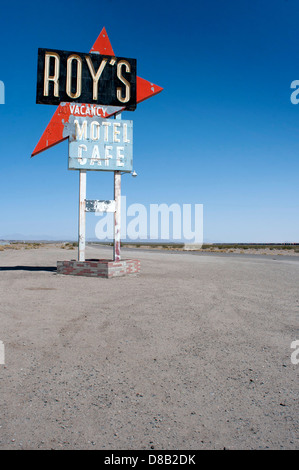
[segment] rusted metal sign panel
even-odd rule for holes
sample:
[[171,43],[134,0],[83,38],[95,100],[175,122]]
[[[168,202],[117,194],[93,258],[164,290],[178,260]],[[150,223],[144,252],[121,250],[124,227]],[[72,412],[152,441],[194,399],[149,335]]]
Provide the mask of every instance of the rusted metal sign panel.
[[65,131],[69,136],[69,169],[75,169],[129,172],[133,171],[133,122],[128,120],[108,119],[97,117],[85,117],[79,116],[71,118],[65,127]]
[[38,49],[37,94],[35,103],[57,105],[61,102],[74,102],[107,105],[112,106],[125,106],[127,111],[134,111],[136,107],[136,69],[137,63],[136,59],[89,53],[70,52],[58,50]]
[[[57,144],[68,138],[68,136],[63,135],[64,129],[64,123],[68,121],[70,116],[80,114],[80,110],[82,107],[82,112],[86,112],[87,104],[78,105],[75,103],[72,104],[68,103],[69,99],[64,102],[60,103],[32,153],[32,157]],[[136,101],[139,103],[161,92],[163,88],[149,81],[137,76],[136,79]],[[102,54],[104,56],[114,57],[115,55],[105,28],[103,28],[92,48],[90,52]],[[125,103],[124,105],[120,104],[119,106],[102,106],[103,112],[102,117],[109,117],[127,109]],[[102,107],[97,106],[97,110]]]
[[114,200],[86,200],[86,212],[103,212],[107,213],[109,212],[114,213],[116,208]]

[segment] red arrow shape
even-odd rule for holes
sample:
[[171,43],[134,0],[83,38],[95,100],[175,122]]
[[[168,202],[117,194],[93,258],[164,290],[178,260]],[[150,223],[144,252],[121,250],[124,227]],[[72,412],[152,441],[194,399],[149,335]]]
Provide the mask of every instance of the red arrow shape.
[[[85,104],[76,106],[76,103],[61,103],[57,108],[54,114],[40,139],[31,156],[32,157],[57,144],[68,138],[68,135],[64,134],[65,124],[69,121],[69,117],[79,109],[77,106],[84,107],[85,111],[93,108],[103,117],[108,117],[125,110],[125,108],[108,106],[107,107],[90,105]],[[137,104],[161,92],[163,88],[137,76]],[[97,52],[103,55],[108,55],[115,56],[114,52],[109,39],[105,28],[104,27],[94,44],[90,52]]]

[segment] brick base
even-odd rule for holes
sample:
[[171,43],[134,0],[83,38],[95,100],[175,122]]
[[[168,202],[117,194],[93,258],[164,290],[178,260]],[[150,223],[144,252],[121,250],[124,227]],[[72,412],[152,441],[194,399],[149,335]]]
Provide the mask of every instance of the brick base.
[[79,262],[75,260],[67,261],[57,261],[57,274],[61,274],[81,276],[108,278],[116,277],[139,273],[140,271],[140,260],[132,260],[128,259],[119,261],[93,259]]

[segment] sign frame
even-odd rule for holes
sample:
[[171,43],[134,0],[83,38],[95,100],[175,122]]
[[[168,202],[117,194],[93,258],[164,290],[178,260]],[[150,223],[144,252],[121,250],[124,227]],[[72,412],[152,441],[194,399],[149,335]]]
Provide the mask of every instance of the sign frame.
[[[47,98],[47,102],[44,102],[45,80],[45,67],[38,56],[38,81],[43,78],[43,92],[41,97],[37,89],[36,104],[54,104],[58,106],[30,157],[32,157],[71,137],[69,124],[78,106],[76,105],[75,111],[72,110],[72,103],[85,103],[85,107],[91,104],[102,109],[89,109],[90,113],[98,112],[104,118],[114,116],[116,120],[121,120],[121,111],[134,111],[137,104],[161,92],[163,88],[136,75],[137,63],[136,59],[129,59],[135,62],[133,90],[129,100],[124,100],[127,95],[120,90],[118,95],[124,98],[116,103],[103,103],[102,99],[90,101],[82,98],[83,93],[79,94],[78,87],[79,81],[77,73],[77,81],[72,76],[73,61],[77,66],[77,72],[80,71],[80,64],[83,60],[80,53],[73,52],[66,60],[65,82],[57,83],[60,76],[60,60],[58,69],[57,60],[54,55],[54,66],[52,63],[52,71],[49,60],[46,79],[52,83],[52,94],[54,94],[55,102],[51,102],[51,98]],[[113,257],[114,261],[121,261],[120,247],[121,197],[121,175],[126,171],[112,170],[114,174],[114,201],[86,200],[86,183],[87,169],[79,169],[79,194],[78,255],[79,261],[85,261],[86,212],[97,212],[102,210],[114,213],[114,240]],[[116,58],[105,28],[103,28],[91,49],[89,54],[84,54],[85,62],[89,56],[93,65],[96,57],[100,60],[107,59],[106,66],[109,60],[109,66],[118,68],[119,60],[127,61],[127,58]],[[117,76],[119,88],[123,86],[127,89],[127,85],[123,75],[118,72]],[[90,73],[93,81],[93,99],[94,97],[94,83],[96,79],[101,77],[102,73]],[[66,99],[60,96],[60,85],[68,91]],[[44,49],[39,48],[39,56],[43,54]],[[104,72],[104,65],[102,70],[100,65],[98,70]],[[82,74],[81,76],[81,93],[82,91]],[[137,176],[135,172],[131,172],[133,176]],[[60,51],[51,49],[55,53]],[[129,101],[133,95],[133,102]],[[114,98],[115,96],[115,83],[114,85]],[[89,66],[89,72],[93,69]],[[55,85],[57,89],[55,94]]]
[[84,53],[54,49],[38,48],[36,104],[58,105],[62,102],[74,103],[83,103],[107,106],[124,106],[129,111],[135,111],[137,104],[137,63],[136,59],[91,53]]
[[118,171],[130,173],[133,171],[133,121],[129,120],[113,119],[109,119],[94,117],[77,117],[67,124],[69,136],[69,147],[68,170],[75,170],[100,171]]

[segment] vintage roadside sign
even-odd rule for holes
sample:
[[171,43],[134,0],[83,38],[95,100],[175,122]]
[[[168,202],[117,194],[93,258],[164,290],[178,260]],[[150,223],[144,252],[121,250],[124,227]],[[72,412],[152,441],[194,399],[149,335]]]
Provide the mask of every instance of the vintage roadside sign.
[[[151,82],[136,76],[136,59],[116,57],[113,50],[105,29],[103,28],[89,54],[56,50],[38,49],[37,104],[54,104],[58,105],[53,116],[32,153],[32,157],[65,140],[69,139],[68,169],[79,170],[79,213],[78,256],[79,262],[85,261],[85,218],[87,212],[114,212],[114,261],[120,261],[121,175],[125,172],[137,176],[133,169],[133,121],[120,119],[122,111],[135,109],[137,104],[161,92],[164,89]],[[114,171],[114,200],[90,200],[86,198],[86,176],[88,170]],[[111,115],[116,119],[108,119]]]
[[137,61],[134,59],[91,53],[70,52],[58,50],[43,49],[39,48],[38,54],[37,88],[36,103],[57,105],[61,102],[74,102],[115,106],[126,106],[126,110],[131,111],[136,110],[136,71]]
[[77,117],[72,119],[68,126],[69,138],[69,169],[112,171],[133,172],[133,122],[128,120],[110,119],[106,119],[98,117]]
[[[119,106],[104,106],[92,105],[88,103],[81,104],[71,103],[67,99],[65,102],[61,102],[57,108],[45,130],[39,140],[31,155],[32,157],[61,142],[69,137],[64,129],[65,125],[73,115],[77,116],[82,112],[84,116],[88,112],[94,112],[90,110],[96,108],[97,115],[105,118],[113,116],[125,110],[126,106],[122,104]],[[164,89],[150,81],[137,76],[136,79],[136,100],[137,104],[147,99],[156,95]],[[91,53],[98,54],[105,56],[116,57],[105,28],[103,28],[90,51]]]

